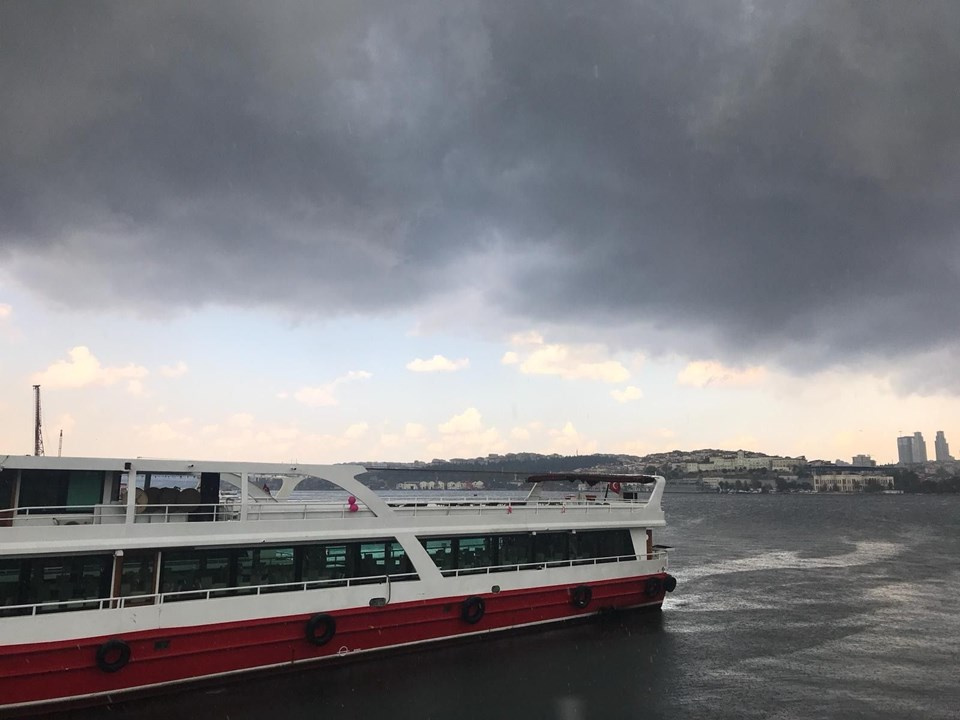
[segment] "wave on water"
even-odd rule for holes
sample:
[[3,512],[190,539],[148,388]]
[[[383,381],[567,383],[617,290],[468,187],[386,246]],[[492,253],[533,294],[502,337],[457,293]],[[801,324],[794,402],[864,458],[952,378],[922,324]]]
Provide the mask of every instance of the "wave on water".
[[680,581],[688,581],[714,575],[722,575],[740,572],[749,572],[792,569],[809,570],[832,568],[841,568],[864,565],[893,558],[904,548],[898,543],[879,541],[856,541],[854,551],[840,555],[820,557],[801,557],[800,551],[772,551],[745,558],[729,559],[698,566],[677,568],[674,573]]

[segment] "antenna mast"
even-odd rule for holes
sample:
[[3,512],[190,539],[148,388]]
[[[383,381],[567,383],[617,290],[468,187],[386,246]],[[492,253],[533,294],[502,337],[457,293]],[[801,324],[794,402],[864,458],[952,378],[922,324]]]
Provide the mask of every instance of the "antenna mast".
[[41,420],[40,384],[33,385],[35,400],[35,441],[34,456],[40,456],[44,455]]
[[63,431],[61,427],[59,434],[58,457],[62,457],[63,435]]

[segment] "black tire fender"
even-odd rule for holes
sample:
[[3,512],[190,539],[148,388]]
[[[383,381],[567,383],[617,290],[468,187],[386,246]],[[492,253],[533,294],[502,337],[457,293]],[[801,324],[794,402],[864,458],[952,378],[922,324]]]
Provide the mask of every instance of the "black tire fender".
[[131,651],[129,646],[125,641],[115,638],[105,642],[99,646],[96,652],[96,663],[99,669],[106,673],[113,673],[118,671],[125,667],[129,662],[131,658]]
[[334,636],[336,632],[336,620],[332,616],[322,613],[318,613],[309,618],[305,625],[305,638],[312,644],[316,646],[322,646],[331,640]]
[[478,623],[484,617],[485,611],[485,601],[480,596],[472,596],[463,601],[461,605],[461,619],[465,622],[472,625]]
[[645,593],[647,597],[651,599],[655,598],[663,593],[663,581],[658,577],[654,576],[647,579],[645,587]]
[[664,589],[668,592],[672,592],[676,589],[677,585],[677,581],[675,577],[669,574],[665,576],[664,583]]
[[570,590],[570,604],[574,607],[580,609],[586,608],[590,603],[592,599],[592,589],[588,586],[584,585],[580,585]]

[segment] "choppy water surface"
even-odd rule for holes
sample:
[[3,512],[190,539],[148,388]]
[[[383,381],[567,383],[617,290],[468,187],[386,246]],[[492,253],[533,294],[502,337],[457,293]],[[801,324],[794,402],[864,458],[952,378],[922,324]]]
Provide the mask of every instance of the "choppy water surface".
[[633,614],[571,626],[362,661],[341,667],[319,667],[277,676],[251,677],[215,690],[196,690],[71,714],[76,718],[156,719],[176,717],[289,720],[357,718],[595,718],[960,718],[960,500],[954,498],[885,496],[666,495],[669,528],[656,541],[675,546],[672,569],[680,584],[659,615]]

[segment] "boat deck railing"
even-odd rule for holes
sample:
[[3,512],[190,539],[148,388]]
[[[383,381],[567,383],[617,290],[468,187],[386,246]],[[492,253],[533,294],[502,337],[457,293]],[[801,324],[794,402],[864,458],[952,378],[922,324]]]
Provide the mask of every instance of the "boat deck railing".
[[[56,612],[117,609],[148,606],[190,600],[206,600],[219,598],[262,595],[271,593],[305,591],[318,589],[352,587],[367,585],[384,585],[387,592],[385,598],[375,598],[370,601],[371,605],[381,605],[389,602],[391,583],[415,581],[420,579],[417,572],[379,575],[350,578],[346,577],[293,582],[200,589],[191,589],[115,597],[49,601],[40,603],[0,606],[0,617],[19,616],[33,616]],[[516,571],[530,571],[569,567],[638,561],[665,560],[668,554],[662,550],[656,552],[583,559],[535,562],[441,571],[444,577],[455,577]]]
[[663,550],[649,553],[621,555],[595,558],[544,561],[528,563],[512,564],[474,568],[466,568],[442,570],[442,574],[447,577],[451,577],[528,570],[538,570],[553,568],[571,567],[609,563],[628,562],[643,560],[662,560],[668,556]]
[[[430,499],[419,498],[408,500],[388,499],[387,504],[394,514],[404,517],[461,516],[487,516],[518,513],[523,515],[562,514],[632,513],[643,511],[648,505],[642,501],[561,499],[516,500],[494,499]],[[63,525],[116,524],[126,522],[126,506],[121,504],[97,504],[84,506],[53,506],[21,507],[5,511],[4,517],[17,525]],[[247,506],[246,521],[301,520],[343,518],[351,516],[371,517],[375,514],[360,502],[352,506],[348,503],[305,501],[252,501]],[[168,523],[206,520],[223,521],[240,521],[242,516],[240,501],[229,500],[221,503],[197,505],[169,504],[137,505],[134,517],[135,523]]]
[[33,615],[55,612],[111,609],[146,606],[180,601],[258,595],[281,592],[302,591],[325,588],[349,587],[419,580],[417,572],[387,575],[382,574],[362,577],[321,579],[306,581],[200,589],[191,589],[107,598],[78,599],[62,601],[51,601],[33,604],[0,606],[0,617],[12,615]]
[[646,507],[646,502],[639,502],[616,500],[551,500],[542,499],[528,501],[522,500],[516,501],[498,500],[480,501],[472,500],[387,501],[395,514],[406,516],[435,515],[479,515],[523,513],[536,515],[544,512],[561,513],[632,512],[643,511]]

